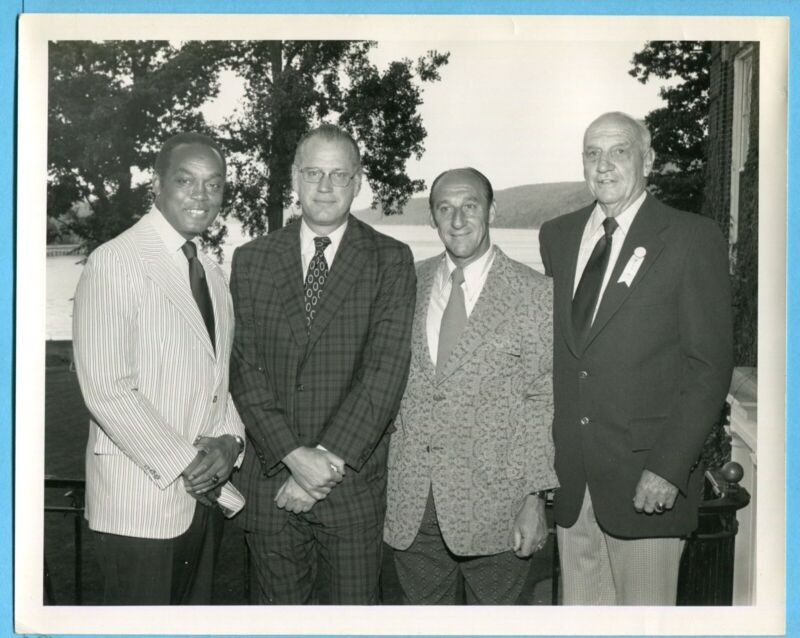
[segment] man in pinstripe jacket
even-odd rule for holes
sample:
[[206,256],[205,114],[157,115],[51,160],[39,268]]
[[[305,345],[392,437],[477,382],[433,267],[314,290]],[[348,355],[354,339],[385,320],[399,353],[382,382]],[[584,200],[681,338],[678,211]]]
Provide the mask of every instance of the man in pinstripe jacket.
[[237,521],[244,527],[257,583],[256,602],[267,604],[297,604],[313,602],[314,580],[319,569],[327,581],[325,602],[337,604],[368,604],[377,602],[385,503],[387,442],[406,381],[410,355],[410,336],[415,296],[415,272],[409,247],[381,234],[348,214],[361,184],[359,148],[350,136],[336,126],[323,125],[300,140],[292,172],[293,185],[302,206],[302,220],[242,246],[234,254],[231,284],[237,323],[231,365],[231,391],[247,429],[248,451],[237,479],[249,503]]
[[194,239],[212,223],[221,208],[226,164],[217,143],[205,136],[188,132],[167,140],[158,157],[153,187],[155,206],[132,227],[93,252],[88,259],[75,296],[73,334],[76,367],[84,399],[92,417],[86,454],[86,516],[96,537],[96,546],[104,583],[105,604],[210,604],[213,565],[221,534],[221,515],[216,505],[239,495],[232,486],[224,484],[243,451],[243,425],[228,394],[228,366],[233,330],[232,303],[221,269],[197,250]]

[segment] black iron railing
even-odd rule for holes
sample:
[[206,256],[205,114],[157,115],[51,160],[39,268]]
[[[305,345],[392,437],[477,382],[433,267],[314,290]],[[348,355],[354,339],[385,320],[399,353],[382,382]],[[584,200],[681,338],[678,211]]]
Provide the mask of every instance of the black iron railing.
[[[705,499],[700,509],[699,528],[688,540],[681,563],[678,597],[678,605],[732,605],[732,593],[734,542],[737,531],[736,511],[748,505],[750,497],[747,491],[738,485],[742,476],[741,465],[729,463],[721,469],[706,472],[706,488]],[[45,512],[65,514],[73,516],[73,543],[74,551],[73,574],[75,589],[74,604],[81,605],[83,600],[83,539],[82,535],[85,481],[81,479],[69,479],[45,476],[45,488],[66,490],[60,495],[69,505],[45,505]],[[554,529],[550,528],[552,544],[551,585],[551,605],[559,605],[560,564]],[[44,566],[45,599],[47,604],[58,604],[53,589],[45,553]],[[243,596],[245,601],[249,601],[250,580],[249,561],[245,559],[243,579]],[[552,500],[548,497],[547,508],[551,508]]]
[[[82,535],[85,483],[84,479],[69,479],[45,475],[45,490],[67,490],[61,494],[61,498],[68,502],[68,505],[45,505],[44,509],[46,514],[53,514],[72,515],[74,559],[73,563],[74,593],[74,603],[80,605],[83,601],[83,540]],[[48,566],[47,556],[45,552],[44,559],[44,586],[45,602],[49,604],[57,604]]]

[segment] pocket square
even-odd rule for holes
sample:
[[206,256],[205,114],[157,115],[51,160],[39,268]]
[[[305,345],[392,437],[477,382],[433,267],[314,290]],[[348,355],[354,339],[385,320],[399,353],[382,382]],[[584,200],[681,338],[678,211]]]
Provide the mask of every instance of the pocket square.
[[646,255],[646,249],[640,246],[635,248],[634,252],[629,259],[618,280],[617,283],[623,283],[630,287]]

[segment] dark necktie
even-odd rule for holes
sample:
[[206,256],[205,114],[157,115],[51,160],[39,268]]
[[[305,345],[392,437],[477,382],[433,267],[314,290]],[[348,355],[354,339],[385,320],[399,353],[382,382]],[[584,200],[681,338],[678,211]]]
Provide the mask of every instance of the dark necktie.
[[324,253],[325,248],[332,243],[328,236],[314,237],[315,253],[309,265],[304,284],[305,298],[304,296],[307,327],[309,330],[312,323],[319,305],[322,290],[328,275],[328,265]]
[[439,334],[436,369],[440,372],[458,341],[468,320],[462,286],[464,279],[463,269],[458,267],[451,273],[451,292],[442,317]]
[[207,329],[212,345],[215,351],[215,323],[213,307],[209,292],[204,270],[202,265],[197,257],[197,250],[195,244],[191,241],[187,241],[182,247],[182,251],[188,260],[189,270],[189,278],[191,290]]
[[572,319],[574,332],[578,345],[582,346],[592,324],[593,317],[612,249],[612,236],[618,225],[617,221],[611,217],[607,217],[603,222],[604,234],[597,242],[587,262],[572,302]]

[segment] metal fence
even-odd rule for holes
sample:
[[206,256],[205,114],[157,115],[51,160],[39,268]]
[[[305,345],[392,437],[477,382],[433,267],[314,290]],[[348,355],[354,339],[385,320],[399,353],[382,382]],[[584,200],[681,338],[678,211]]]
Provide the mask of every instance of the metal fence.
[[[706,471],[706,497],[700,509],[699,528],[688,540],[681,562],[678,595],[678,605],[732,605],[732,594],[734,544],[737,531],[736,511],[748,505],[750,496],[738,483],[741,479],[741,467],[731,473],[731,463],[721,469]],[[68,505],[45,505],[45,513],[72,516],[74,604],[81,605],[83,601],[83,520],[85,480],[45,476],[45,488],[67,490],[60,495]],[[552,553],[551,572],[551,605],[559,605],[560,566],[554,529],[550,528]],[[64,604],[55,598],[46,553],[44,559],[44,592],[46,604]],[[250,584],[248,562],[246,559],[243,577],[243,599],[249,600]],[[552,499],[548,497],[547,508],[552,508]]]

